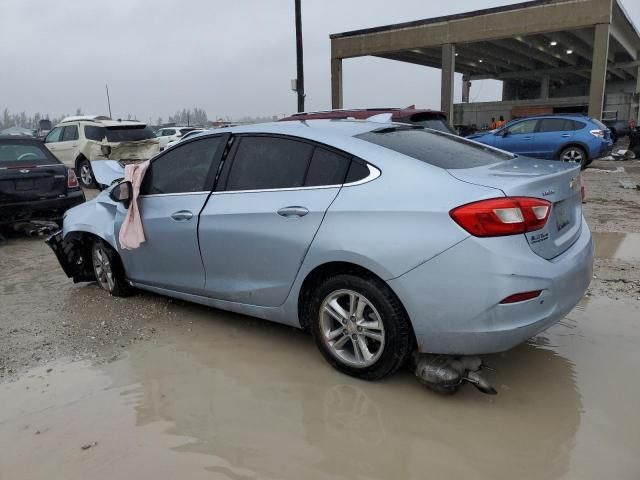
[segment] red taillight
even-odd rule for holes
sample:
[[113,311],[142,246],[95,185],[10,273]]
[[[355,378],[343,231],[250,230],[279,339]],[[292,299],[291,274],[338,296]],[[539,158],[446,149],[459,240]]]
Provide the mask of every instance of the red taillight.
[[601,138],[605,138],[605,132],[606,131],[597,129],[598,130],[591,130],[590,132],[594,137]]
[[533,299],[539,297],[542,292],[540,289],[535,291],[525,292],[515,294],[505,298],[499,304],[508,304],[520,302]]
[[79,186],[78,180],[75,171],[72,169],[68,169],[67,174],[67,187],[70,188],[78,188]]
[[541,229],[546,224],[551,208],[551,202],[541,199],[526,197],[506,197],[479,201],[456,208],[451,211],[450,215],[460,226],[473,235],[479,237],[505,236],[525,233]]

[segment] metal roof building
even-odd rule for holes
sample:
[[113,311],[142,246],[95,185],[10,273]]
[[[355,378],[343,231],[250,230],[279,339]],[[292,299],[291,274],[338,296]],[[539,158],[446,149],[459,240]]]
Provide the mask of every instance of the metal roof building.
[[[513,5],[335,34],[331,35],[332,108],[343,108],[342,63],[344,59],[372,56],[442,69],[441,108],[454,123],[468,123],[499,112],[512,116],[553,111],[586,111],[595,118],[602,118],[604,111],[614,111],[619,118],[637,119],[640,87],[640,34],[618,0],[534,0]],[[503,101],[484,104],[469,104],[470,82],[482,79],[503,80]],[[454,106],[454,72],[463,74],[462,104]]]

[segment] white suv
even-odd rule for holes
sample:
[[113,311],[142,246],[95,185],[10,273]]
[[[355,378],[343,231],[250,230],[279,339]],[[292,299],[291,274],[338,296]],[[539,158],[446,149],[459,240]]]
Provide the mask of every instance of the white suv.
[[97,172],[114,171],[116,176],[121,175],[125,164],[149,159],[159,152],[159,143],[152,130],[143,123],[138,121],[113,120],[105,116],[76,116],[65,118],[49,132],[44,141],[48,149],[64,164],[75,169],[82,185],[87,188],[109,183],[102,180],[102,175],[98,175],[98,181],[96,181]]
[[158,130],[156,134],[159,141],[160,149],[162,151],[167,147],[168,143],[180,140],[182,136],[189,132],[197,129],[197,127],[166,127]]

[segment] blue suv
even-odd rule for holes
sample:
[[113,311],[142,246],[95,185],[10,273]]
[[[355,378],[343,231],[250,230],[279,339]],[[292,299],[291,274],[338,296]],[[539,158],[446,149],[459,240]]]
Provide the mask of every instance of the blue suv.
[[514,120],[494,131],[472,135],[467,138],[514,153],[525,156],[544,159],[554,159],[578,163],[584,168],[595,159],[608,154],[612,150],[613,144],[610,130],[601,122],[590,117],[577,115],[554,115],[530,117]]

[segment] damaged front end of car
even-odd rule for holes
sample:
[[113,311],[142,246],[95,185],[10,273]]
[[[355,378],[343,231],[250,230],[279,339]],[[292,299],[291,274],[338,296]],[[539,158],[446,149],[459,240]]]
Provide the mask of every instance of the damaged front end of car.
[[95,276],[91,262],[91,243],[86,236],[79,232],[71,232],[64,238],[62,230],[58,230],[45,241],[55,254],[63,270],[68,277],[73,279],[74,283],[82,282],[95,281]]

